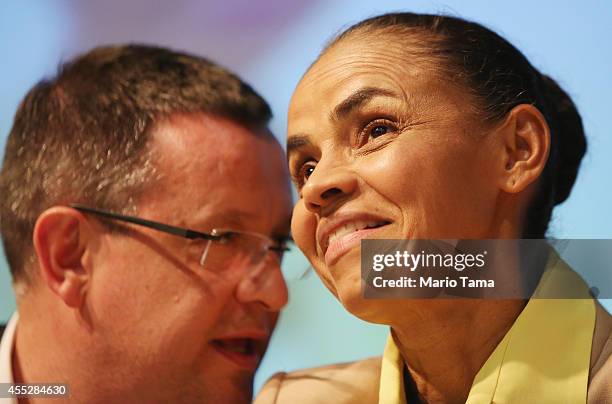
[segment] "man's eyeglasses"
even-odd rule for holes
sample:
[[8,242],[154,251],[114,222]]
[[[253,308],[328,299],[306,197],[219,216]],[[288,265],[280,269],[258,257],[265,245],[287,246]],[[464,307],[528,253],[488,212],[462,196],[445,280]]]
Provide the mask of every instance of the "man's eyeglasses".
[[79,211],[108,219],[120,221],[142,226],[166,233],[192,240],[200,239],[206,241],[199,261],[200,265],[208,269],[219,271],[238,265],[257,266],[265,261],[270,252],[274,253],[280,263],[285,252],[289,250],[288,244],[289,240],[276,241],[265,235],[254,232],[225,229],[214,229],[209,233],[201,232],[140,218],[92,208],[77,204],[70,204],[69,206]]

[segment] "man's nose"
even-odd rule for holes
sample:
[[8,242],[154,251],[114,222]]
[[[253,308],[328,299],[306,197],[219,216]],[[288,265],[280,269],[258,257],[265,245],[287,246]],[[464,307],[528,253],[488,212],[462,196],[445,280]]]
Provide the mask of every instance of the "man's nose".
[[302,194],[306,208],[312,213],[321,214],[324,209],[343,199],[354,192],[357,187],[357,178],[355,174],[346,167],[332,166],[327,166],[320,162],[316,167],[302,188]]
[[269,256],[264,262],[249,271],[240,282],[236,290],[236,299],[242,303],[259,303],[264,306],[267,311],[279,311],[288,302],[288,290],[281,271],[281,264],[278,258]]

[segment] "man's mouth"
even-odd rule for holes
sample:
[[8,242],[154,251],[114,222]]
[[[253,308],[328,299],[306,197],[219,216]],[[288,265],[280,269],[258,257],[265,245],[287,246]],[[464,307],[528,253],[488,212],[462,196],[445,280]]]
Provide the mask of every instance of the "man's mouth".
[[329,226],[327,231],[324,231],[320,240],[320,244],[324,253],[326,265],[329,266],[335,264],[339,258],[360,243],[362,239],[369,237],[376,232],[382,227],[388,225],[390,222],[386,220],[374,219],[361,219],[355,218],[355,220],[343,220]]
[[259,340],[251,338],[227,338],[223,339],[215,339],[211,341],[211,344],[215,350],[227,359],[242,368],[249,369],[255,369],[259,363],[263,353],[262,342]]

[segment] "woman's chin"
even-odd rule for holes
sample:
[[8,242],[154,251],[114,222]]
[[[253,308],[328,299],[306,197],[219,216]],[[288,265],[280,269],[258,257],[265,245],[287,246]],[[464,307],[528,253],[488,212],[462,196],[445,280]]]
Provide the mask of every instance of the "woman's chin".
[[380,299],[365,298],[363,294],[360,281],[348,285],[336,286],[337,297],[340,302],[348,312],[362,320],[367,322],[379,324],[387,324],[384,318],[385,316],[384,310],[381,310],[381,303]]
[[333,265],[327,268],[323,271],[317,271],[323,282],[340,302],[348,312],[362,320],[373,323],[382,323],[379,318],[381,313],[379,306],[380,300],[365,298],[363,292],[362,285],[359,249],[355,251],[351,251],[340,259]]

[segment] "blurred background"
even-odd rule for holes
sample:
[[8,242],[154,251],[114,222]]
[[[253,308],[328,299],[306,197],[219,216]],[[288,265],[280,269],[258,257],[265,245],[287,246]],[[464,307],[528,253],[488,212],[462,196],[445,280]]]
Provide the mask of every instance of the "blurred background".
[[[107,1],[31,0],[0,2],[0,145],[3,149],[18,103],[32,85],[45,76],[53,74],[58,64],[97,45],[130,42],[152,43],[203,55],[231,69],[252,85],[271,103],[275,116],[271,128],[282,142],[285,138],[286,112],[291,93],[303,73],[330,37],[341,29],[366,17],[397,10],[452,14],[482,23],[500,33],[524,52],[534,65],[557,80],[574,99],[582,115],[589,143],[589,149],[571,198],[555,211],[550,235],[557,238],[612,238],[612,194],[610,178],[612,171],[612,138],[608,121],[611,115],[609,98],[612,93],[612,2],[591,0],[582,2],[517,0],[511,2],[471,1],[402,1],[384,0],[370,1],[278,0],[168,1],[156,0]],[[255,390],[274,372],[381,355],[388,329],[368,324],[350,317],[312,274],[290,284],[290,302],[283,314],[267,355],[256,377]],[[0,322],[7,321],[15,307],[8,268],[2,254],[0,258]],[[287,266],[306,268],[308,263],[297,251],[287,258]],[[608,310],[612,309],[611,301],[605,301]]]

